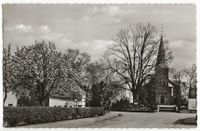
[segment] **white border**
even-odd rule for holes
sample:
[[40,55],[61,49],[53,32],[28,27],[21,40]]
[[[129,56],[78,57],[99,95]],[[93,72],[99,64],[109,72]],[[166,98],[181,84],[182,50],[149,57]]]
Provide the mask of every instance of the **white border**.
[[[2,25],[2,4],[23,4],[21,3],[28,4],[47,4],[45,3],[52,4],[61,4],[65,3],[74,4],[196,4],[197,10],[196,14],[197,24],[197,42],[196,40],[197,50],[196,56],[197,62],[197,81],[198,79],[197,87],[198,93],[197,97],[198,97],[197,101],[198,113],[197,111],[198,117],[198,124],[196,129],[193,128],[189,129],[170,129],[171,130],[191,130],[191,131],[200,129],[199,125],[200,121],[199,117],[200,117],[199,109],[200,101],[200,88],[199,90],[200,84],[200,74],[199,76],[200,70],[200,44],[199,46],[200,40],[199,36],[200,34],[200,27],[198,23],[200,23],[200,1],[198,0],[0,0],[1,5],[0,10],[0,16],[1,20],[0,23]],[[3,98],[2,87],[2,50],[3,44],[2,46],[3,40],[2,31],[2,27],[1,25],[0,28],[0,32],[1,36],[0,43],[1,48],[0,49],[0,75],[0,83],[1,87],[0,92],[0,96],[1,100],[0,105],[0,124],[1,130],[26,130],[28,129],[24,128],[3,128],[3,121],[2,123],[3,117],[3,106],[2,102]],[[125,130],[130,130],[128,131],[137,130],[153,130],[157,131],[162,130],[169,130],[169,129],[155,128],[111,128],[113,129],[108,128],[104,128],[103,130],[111,131],[118,130],[118,131]],[[58,129],[63,131],[70,130],[81,130],[79,131],[86,130],[102,130],[102,129],[94,128],[96,129],[90,128],[91,129],[83,128],[75,129],[61,128],[63,129]],[[30,129],[27,130],[52,130],[56,129],[54,128],[36,128],[32,128]]]
[[54,4],[61,3],[79,3],[96,4],[94,3],[98,4],[113,3],[123,4],[126,3],[139,3],[137,4],[144,3],[153,3],[151,4],[156,3],[175,3],[179,4],[194,3],[192,4],[197,3],[195,2],[199,0],[2,0],[3,2],[1,3],[56,3]]

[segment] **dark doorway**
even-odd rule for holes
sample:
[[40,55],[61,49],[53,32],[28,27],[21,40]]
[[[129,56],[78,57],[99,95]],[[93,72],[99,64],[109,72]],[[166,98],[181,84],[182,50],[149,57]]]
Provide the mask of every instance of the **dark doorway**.
[[160,104],[164,104],[165,102],[165,97],[166,96],[162,95],[160,97]]

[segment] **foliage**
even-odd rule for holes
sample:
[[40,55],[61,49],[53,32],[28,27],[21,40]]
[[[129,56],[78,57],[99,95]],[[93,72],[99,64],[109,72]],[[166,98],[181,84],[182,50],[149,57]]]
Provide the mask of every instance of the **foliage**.
[[105,63],[99,62],[91,62],[90,55],[85,52],[81,52],[75,49],[69,49],[64,53],[58,52],[55,47],[55,44],[51,43],[52,42],[47,43],[44,41],[41,42],[36,42],[32,45],[23,46],[17,49],[11,57],[10,50],[10,46],[6,49],[4,49],[4,87],[8,87],[8,81],[10,81],[7,76],[11,74],[8,70],[11,63],[12,65],[12,75],[11,80],[15,89],[17,96],[21,98],[19,102],[21,105],[28,106],[32,105],[36,102],[30,102],[34,99],[28,100],[30,96],[35,98],[35,100],[39,102],[41,106],[45,106],[46,101],[50,95],[60,95],[77,99],[81,99],[81,94],[86,96],[86,106],[91,97],[91,88],[93,84],[98,84],[106,79],[107,86],[112,79],[108,79],[109,72],[107,72],[106,68]]
[[120,111],[135,112],[152,112],[156,110],[157,109],[156,106],[145,106],[142,104],[134,105],[130,104],[128,98],[123,98],[117,101],[117,102],[113,104],[112,109],[114,111]]
[[73,89],[78,91],[77,87],[86,93],[86,107],[88,102],[89,96],[89,88],[91,85],[90,81],[89,76],[86,69],[91,60],[90,55],[85,52],[83,52],[83,53],[78,50],[74,49],[69,49],[64,53],[63,58],[63,69],[62,67],[66,80],[67,78],[69,82],[70,80],[70,85]]
[[13,56],[12,60],[14,65],[13,72],[14,79],[13,80],[17,89],[17,91],[18,95],[23,96],[27,96],[30,94],[30,90],[34,91],[37,100],[39,101],[40,105],[43,105],[44,100],[50,95],[55,88],[58,88],[63,80],[63,73],[61,69],[61,53],[57,52],[54,44],[50,42],[48,44],[43,41],[44,42],[37,42],[33,45],[27,46],[22,46],[21,48],[17,48],[17,50]]
[[112,110],[121,110],[128,109],[130,107],[130,103],[128,98],[125,97],[121,99],[116,101],[117,102],[112,105]]
[[84,90],[84,86],[87,86],[88,84],[88,82],[86,68],[90,61],[90,55],[85,52],[81,53],[79,50],[69,49],[64,53],[63,58],[63,69],[65,76],[73,82],[75,83]]
[[120,89],[121,90],[120,86],[121,87],[120,83],[116,81],[111,81],[109,82],[104,80],[97,84],[93,85],[91,89],[92,97],[91,101],[90,102],[90,106],[95,107],[96,107],[100,106],[105,108],[109,110],[110,110],[112,104],[116,99],[119,93]]
[[22,106],[39,106],[39,102],[32,99],[27,96],[24,96],[20,97],[17,101],[17,105]]
[[91,107],[95,107],[102,106],[101,103],[103,100],[102,101],[103,89],[105,87],[102,87],[102,83],[100,84],[96,84],[92,86],[91,91],[92,95],[92,99],[90,101],[90,105]]
[[4,107],[4,119],[3,117],[4,123],[7,122],[8,124],[8,126],[15,126],[21,123],[28,124],[35,124],[40,123],[53,122],[57,121],[75,119],[80,118],[84,118],[98,116],[104,115],[104,109],[100,107],[96,107],[80,108],[75,108],[57,107]]

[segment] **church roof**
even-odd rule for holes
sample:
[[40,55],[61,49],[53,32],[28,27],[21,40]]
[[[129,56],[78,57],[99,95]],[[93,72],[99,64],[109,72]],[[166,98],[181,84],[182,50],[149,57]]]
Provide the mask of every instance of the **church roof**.
[[170,85],[171,86],[176,88],[180,88],[180,84],[179,86],[178,83],[172,82],[172,81],[168,79],[168,81]]
[[166,61],[165,48],[164,47],[163,36],[161,35],[159,48],[158,51],[157,60],[156,65],[166,65],[167,67]]

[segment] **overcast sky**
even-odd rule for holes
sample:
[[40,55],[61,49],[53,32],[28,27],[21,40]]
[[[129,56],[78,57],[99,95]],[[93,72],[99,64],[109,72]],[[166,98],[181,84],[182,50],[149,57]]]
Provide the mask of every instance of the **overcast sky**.
[[122,28],[126,27],[131,24],[139,23],[140,22],[145,24],[149,22],[154,25],[156,25],[158,29],[161,28],[161,24],[163,24],[165,37],[169,42],[169,47],[174,56],[174,62],[169,66],[179,69],[190,66],[192,63],[196,63],[196,9],[194,5],[158,5],[160,4],[152,5],[144,4],[146,5],[3,5],[4,39],[4,47],[11,43],[13,48],[17,46],[33,44],[35,40],[39,41],[41,40],[52,41],[55,43],[58,50],[64,51],[68,48],[76,48],[82,51],[87,51],[92,57],[92,59],[96,59],[100,57],[106,49],[106,45],[112,42],[113,36]]

